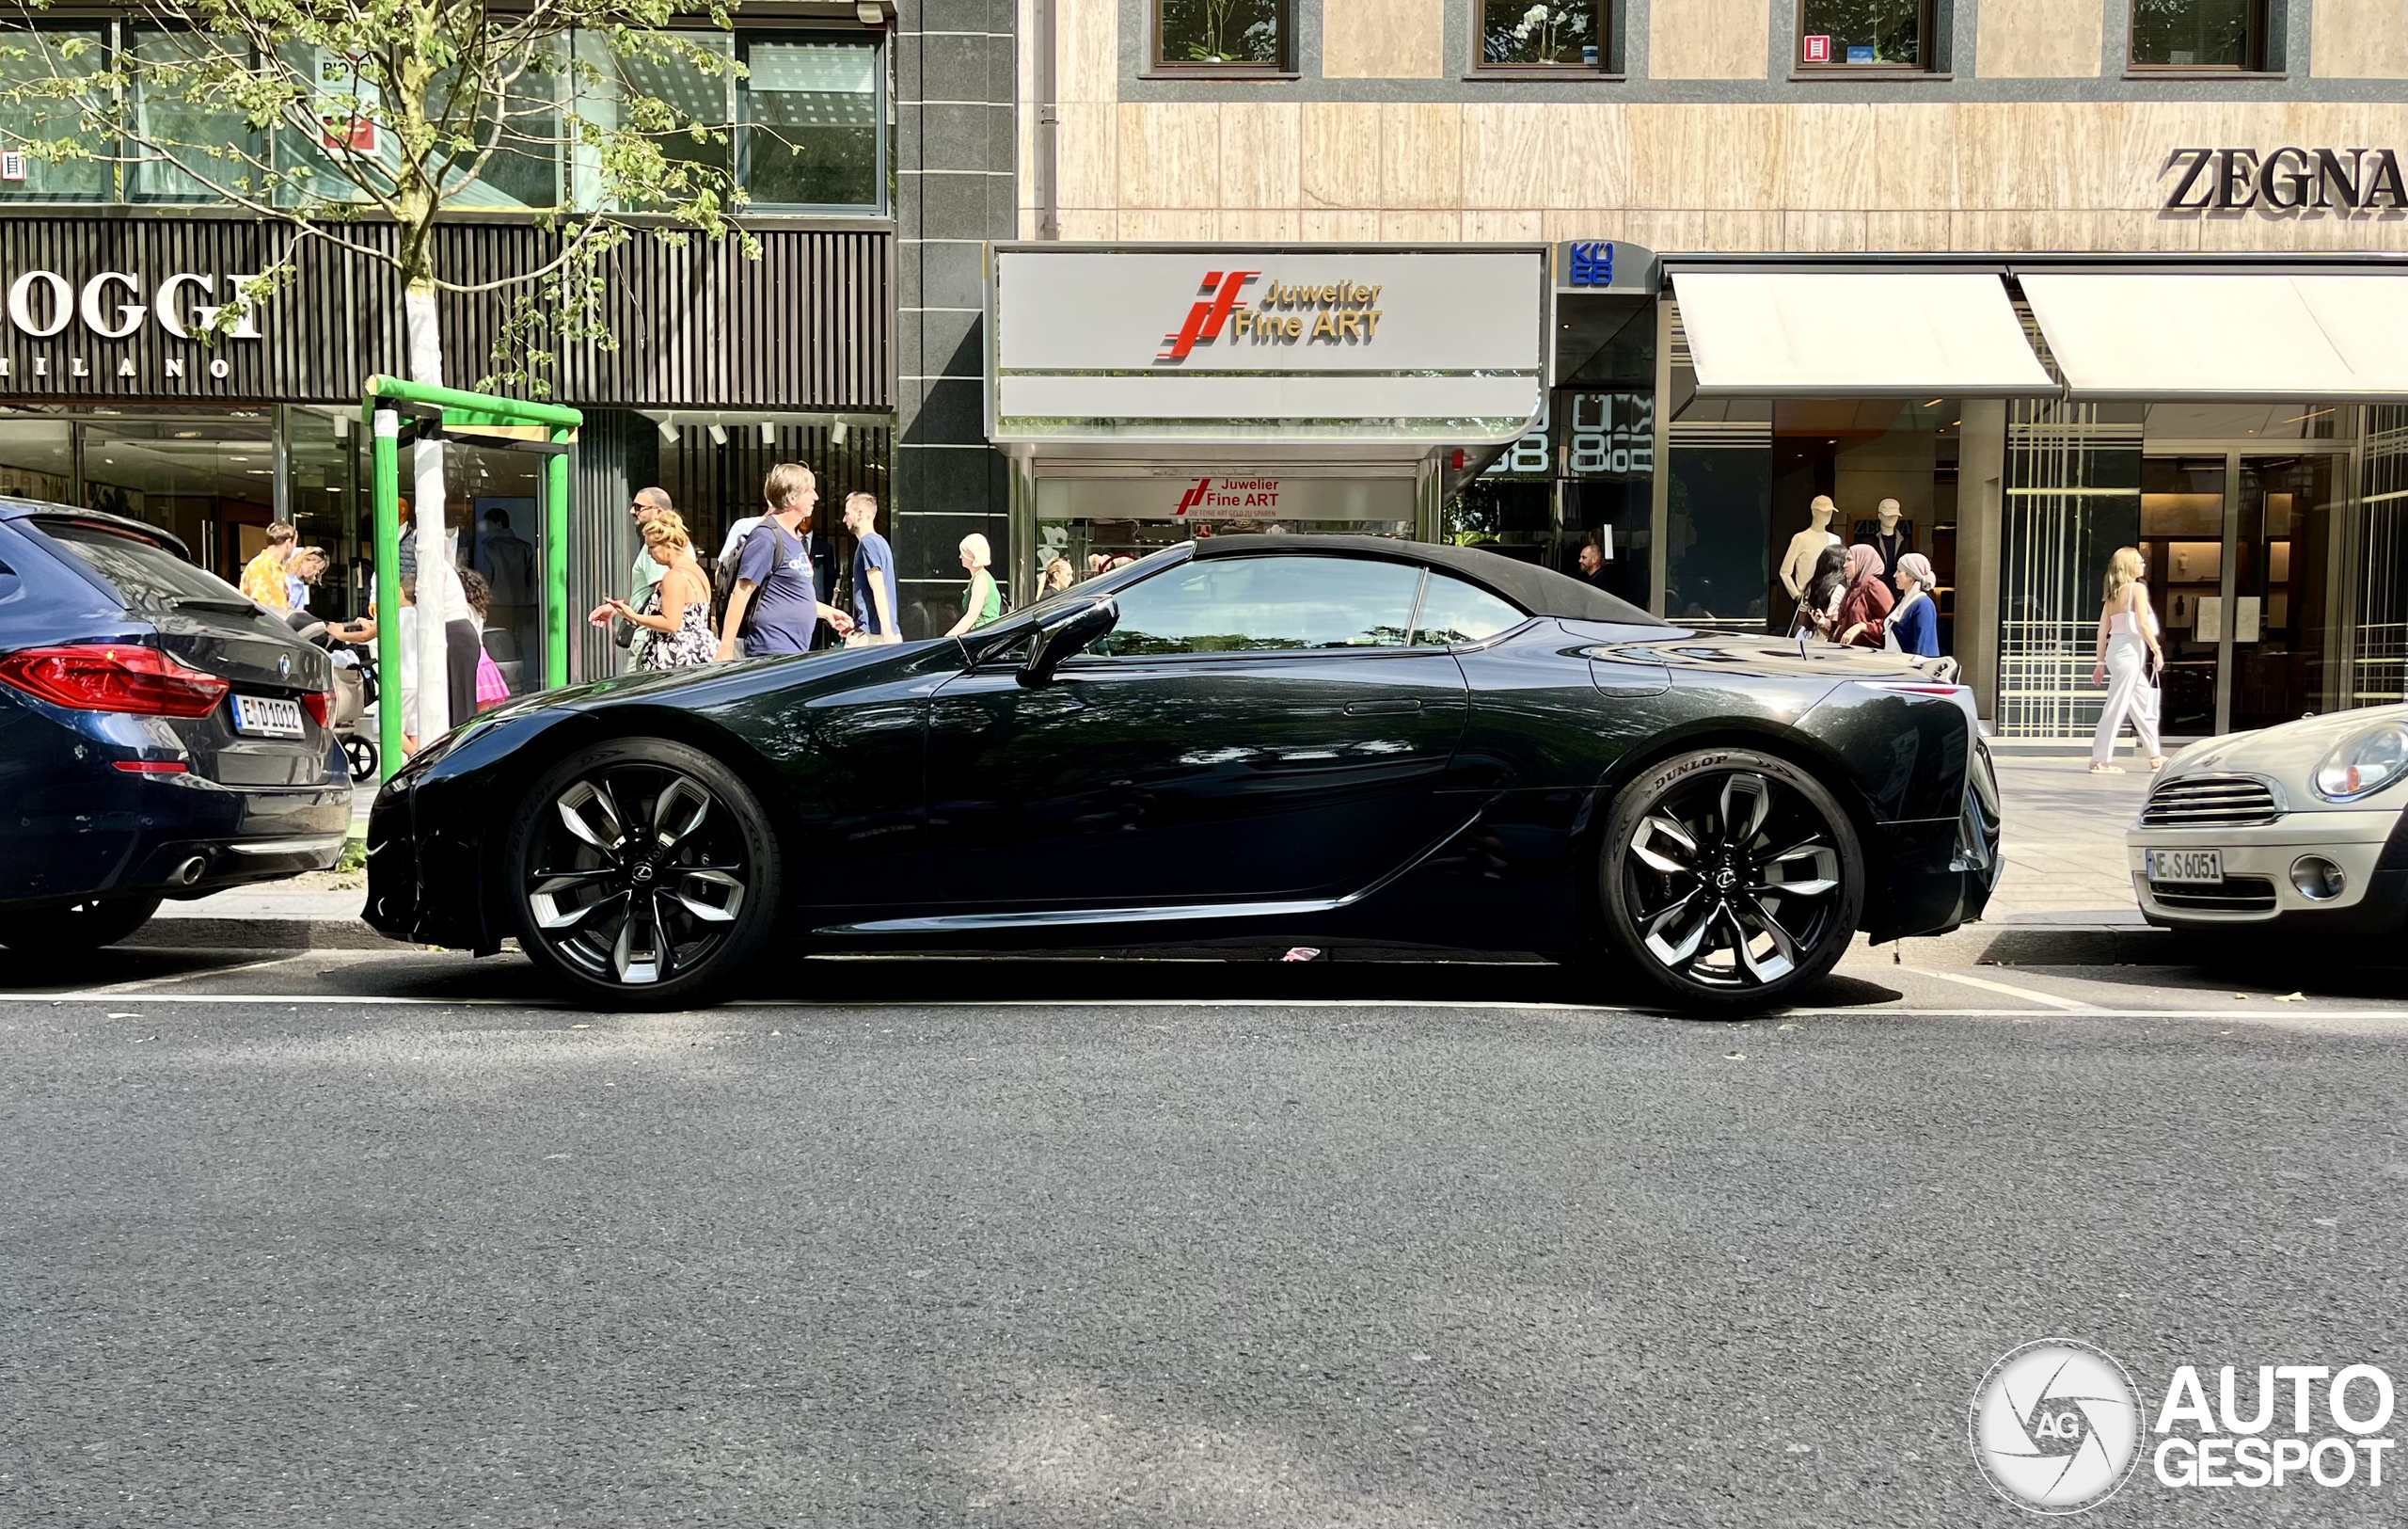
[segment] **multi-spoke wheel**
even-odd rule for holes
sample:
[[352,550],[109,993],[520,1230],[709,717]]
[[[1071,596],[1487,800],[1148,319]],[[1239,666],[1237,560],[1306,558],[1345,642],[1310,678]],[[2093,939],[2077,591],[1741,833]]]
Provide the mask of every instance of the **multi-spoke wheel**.
[[521,946],[587,1001],[650,1007],[701,1003],[740,974],[774,923],[780,875],[775,839],[758,803],[731,771],[698,750],[659,740],[623,740],[582,750],[545,775],[520,805],[509,858]]
[[1830,792],[1805,772],[1776,757],[1737,750],[1704,750],[1666,760],[1623,792],[1609,820],[1601,868],[1607,934],[1637,972],[1678,1007],[1724,1011],[1767,1007],[1784,1001],[1835,964],[1855,931],[1863,897],[1862,855],[1852,823]]

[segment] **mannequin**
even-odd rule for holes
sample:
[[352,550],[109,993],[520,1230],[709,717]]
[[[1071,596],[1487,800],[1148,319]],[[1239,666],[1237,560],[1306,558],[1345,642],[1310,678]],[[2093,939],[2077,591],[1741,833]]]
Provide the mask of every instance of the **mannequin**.
[[1900,502],[1892,497],[1879,501],[1875,520],[1857,522],[1854,529],[1857,542],[1874,547],[1882,556],[1884,582],[1893,582],[1898,560],[1905,553],[1916,550],[1914,522],[1903,518]]
[[1830,496],[1816,495],[1810,504],[1811,525],[1794,536],[1781,565],[1780,578],[1793,598],[1802,600],[1816,560],[1826,546],[1839,545],[1841,538],[1829,529],[1836,514],[1836,505]]

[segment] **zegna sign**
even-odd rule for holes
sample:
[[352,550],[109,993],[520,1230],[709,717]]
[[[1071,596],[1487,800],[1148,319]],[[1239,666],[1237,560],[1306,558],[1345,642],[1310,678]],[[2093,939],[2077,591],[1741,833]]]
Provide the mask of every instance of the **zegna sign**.
[[2389,148],[2312,149],[2283,147],[2263,153],[2253,148],[2177,148],[2168,158],[2168,169],[2181,172],[2163,208],[2174,211],[2221,211],[2248,209],[2362,211],[2408,210],[2408,192],[2397,151]]
[[[199,340],[257,273],[171,272],[150,287],[137,271],[102,270],[75,281],[57,270],[35,268],[16,274],[7,284],[5,304],[8,326],[19,335],[40,340],[62,337],[79,321],[82,334],[100,341],[119,342],[134,338],[148,323],[179,341]],[[23,375],[32,378],[93,376],[90,357],[71,354],[56,358],[37,355],[29,358]],[[257,307],[244,311],[220,338],[229,340],[260,340]],[[161,380],[186,379],[191,362],[183,357],[160,358]],[[136,378],[141,373],[133,355],[117,358],[114,375]],[[209,376],[221,379],[230,374],[230,361],[222,355],[202,362]],[[0,356],[0,379],[14,379],[19,374],[11,357]]]

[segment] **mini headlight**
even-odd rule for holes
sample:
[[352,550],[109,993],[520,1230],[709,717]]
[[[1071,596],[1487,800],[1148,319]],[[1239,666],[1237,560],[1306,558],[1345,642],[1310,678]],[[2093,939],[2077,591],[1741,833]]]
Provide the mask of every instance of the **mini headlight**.
[[2330,801],[2353,801],[2384,790],[2408,774],[2408,726],[2389,723],[2354,735],[2333,749],[2318,766],[2311,780],[2317,794]]

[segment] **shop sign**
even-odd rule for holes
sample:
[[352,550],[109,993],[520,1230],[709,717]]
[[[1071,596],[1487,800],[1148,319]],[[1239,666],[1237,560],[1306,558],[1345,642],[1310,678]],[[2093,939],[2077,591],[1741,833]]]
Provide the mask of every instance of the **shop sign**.
[[2307,149],[2286,146],[2262,154],[2253,148],[2179,148],[2169,156],[2168,170],[2181,172],[2163,208],[2176,211],[2239,210],[2256,207],[2277,211],[2307,209],[2349,211],[2408,210],[2408,194],[2397,151],[2390,149]]
[[[19,272],[7,281],[5,305],[8,324],[16,335],[34,340],[64,339],[64,354],[18,358],[0,354],[0,381],[47,381],[108,375],[142,379],[142,371],[132,355],[96,358],[81,349],[82,341],[125,342],[150,325],[175,340],[198,343],[227,305],[215,300],[222,293],[230,302],[257,274],[172,272],[151,288],[136,271],[103,270],[75,282],[59,271],[39,268]],[[189,380],[197,367],[214,380],[228,377],[231,364],[224,355],[157,358],[155,382]],[[251,309],[219,338],[226,341],[261,340],[257,309]]]
[[1039,478],[1038,489],[1038,517],[1048,519],[1124,519],[1181,521],[1196,527],[1200,534],[1213,522],[1405,520],[1415,516],[1414,480],[1403,477],[1340,477],[1272,474],[1222,474],[1200,471],[1180,475],[1161,471],[1139,477],[1095,477]]
[[1566,391],[1551,396],[1551,406],[1529,432],[1507,449],[1483,475],[1495,478],[1554,476],[1560,460],[1564,477],[1607,480],[1650,478],[1655,469],[1655,400],[1651,393],[1620,391]]

